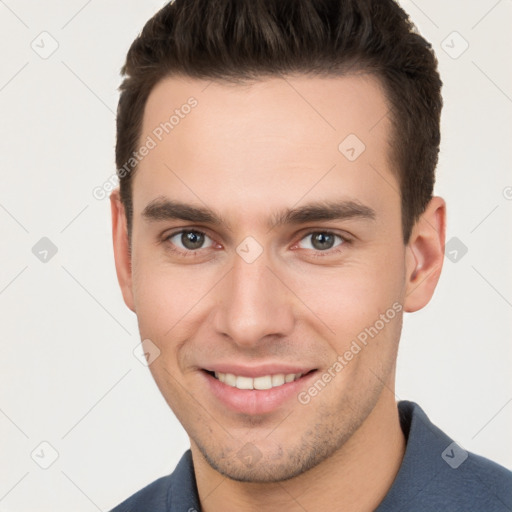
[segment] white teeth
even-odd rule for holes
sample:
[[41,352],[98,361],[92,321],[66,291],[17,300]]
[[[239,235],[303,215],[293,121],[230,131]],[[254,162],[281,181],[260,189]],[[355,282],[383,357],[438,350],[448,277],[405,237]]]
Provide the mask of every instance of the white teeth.
[[303,375],[301,374],[279,374],[262,376],[254,378],[242,376],[238,376],[228,373],[215,372],[215,377],[222,382],[229,386],[244,390],[250,390],[254,389],[259,390],[265,390],[280,386],[298,379]]
[[[227,373],[229,374],[224,374],[224,383],[230,386],[235,387],[236,387],[236,376],[233,374],[231,374]],[[219,373],[219,377],[221,375],[223,375]]]
[[239,389],[254,389],[254,379],[253,379],[249,377],[237,376],[236,378],[236,382],[235,386]]
[[285,383],[285,375],[283,374],[277,374],[272,376],[272,387],[279,386]]
[[268,376],[264,376],[255,378],[253,379],[254,383],[254,389],[262,390],[271,389],[272,387],[272,378],[269,374]]

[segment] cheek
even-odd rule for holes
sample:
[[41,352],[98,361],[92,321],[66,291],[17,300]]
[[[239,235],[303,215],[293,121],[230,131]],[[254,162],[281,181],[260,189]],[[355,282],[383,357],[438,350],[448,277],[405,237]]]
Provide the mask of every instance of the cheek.
[[192,265],[179,268],[149,254],[133,256],[133,283],[135,307],[140,331],[142,337],[151,339],[160,346],[161,350],[167,350],[172,346],[167,342],[173,339],[184,339],[193,333],[193,325],[202,320],[199,316],[214,294],[215,273],[214,269],[208,272],[201,272]]
[[338,356],[343,356],[344,376],[340,381],[357,380],[365,377],[371,378],[368,368],[384,378],[396,351],[401,330],[404,283],[403,253],[396,249],[393,254],[376,249],[374,253],[359,261],[354,260],[349,264],[321,273],[303,274],[294,286],[301,291],[301,299],[315,315],[309,315],[313,326],[321,327],[330,349],[333,364]]
[[397,303],[401,304],[403,300],[404,286],[404,269],[399,255],[395,255],[394,259],[377,257],[363,262],[352,263],[325,271],[305,273],[294,279],[293,290],[301,290],[298,294],[302,302],[324,322],[330,330],[335,332],[337,338],[345,339],[347,335],[352,336],[365,327],[379,319],[380,315]]

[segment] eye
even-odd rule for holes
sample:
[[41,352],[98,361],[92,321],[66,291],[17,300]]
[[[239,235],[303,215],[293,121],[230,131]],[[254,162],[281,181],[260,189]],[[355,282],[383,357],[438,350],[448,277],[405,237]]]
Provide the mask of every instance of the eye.
[[[345,243],[346,241],[342,236],[328,231],[317,231],[308,233],[305,237],[303,237],[299,243],[299,247],[324,252],[328,251]],[[310,241],[305,247],[300,245],[303,241],[309,239]],[[339,243],[336,244],[336,239],[339,239]]]
[[[210,247],[213,245],[213,241],[204,232],[188,229],[190,230],[182,230],[166,237],[166,241],[168,241],[174,246],[178,247],[178,252],[191,252]],[[209,244],[205,246],[205,241],[209,239]]]

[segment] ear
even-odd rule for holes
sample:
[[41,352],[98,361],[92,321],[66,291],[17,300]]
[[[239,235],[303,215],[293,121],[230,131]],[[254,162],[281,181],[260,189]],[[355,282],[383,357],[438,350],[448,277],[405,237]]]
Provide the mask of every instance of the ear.
[[127,228],[127,224],[125,210],[120,198],[119,189],[115,189],[110,196],[112,220],[112,228],[114,255],[117,277],[122,293],[124,301],[128,308],[135,312],[132,285],[132,280],[131,257]]
[[433,197],[424,212],[413,227],[410,239],[406,247],[406,293],[404,301],[404,311],[413,312],[422,308],[429,302],[432,297],[440,276],[444,259],[445,234],[446,222],[446,203],[441,197]]

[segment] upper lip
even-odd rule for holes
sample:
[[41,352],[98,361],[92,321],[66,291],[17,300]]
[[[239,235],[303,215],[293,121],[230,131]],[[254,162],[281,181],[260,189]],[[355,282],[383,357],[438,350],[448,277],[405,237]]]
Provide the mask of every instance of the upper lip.
[[304,374],[316,369],[310,366],[287,365],[280,363],[272,363],[262,364],[255,366],[249,366],[236,364],[220,363],[206,366],[203,369],[207,371],[233,374],[237,376],[243,376],[255,378],[269,375],[284,374]]

